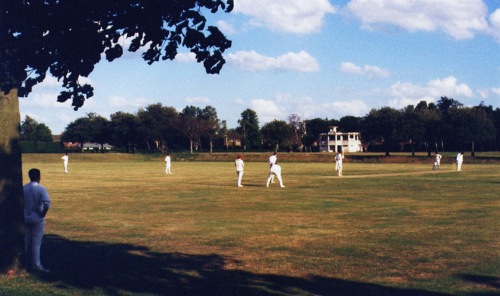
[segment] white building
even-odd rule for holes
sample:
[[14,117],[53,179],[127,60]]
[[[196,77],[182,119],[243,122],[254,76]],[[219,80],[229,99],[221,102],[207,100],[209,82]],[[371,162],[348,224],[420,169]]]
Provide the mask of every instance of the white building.
[[329,133],[321,133],[319,136],[319,152],[362,152],[363,150],[360,138],[360,132],[355,132],[343,133],[337,130],[337,126],[331,126]]

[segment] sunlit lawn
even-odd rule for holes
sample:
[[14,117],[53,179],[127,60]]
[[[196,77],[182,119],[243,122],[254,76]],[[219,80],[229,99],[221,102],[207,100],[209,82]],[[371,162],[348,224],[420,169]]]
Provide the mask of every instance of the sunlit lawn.
[[432,164],[376,164],[344,163],[344,177],[336,177],[333,163],[281,163],[285,189],[276,184],[266,188],[268,164],[264,162],[245,162],[244,188],[236,188],[236,174],[233,162],[172,162],[172,175],[166,175],[162,158],[110,154],[106,155],[70,155],[69,174],[63,174],[61,155],[27,155],[23,157],[25,176],[29,168],[36,167],[42,170],[42,183],[48,190],[52,200],[52,207],[48,214],[42,261],[45,267],[52,270],[51,274],[0,278],[0,295],[23,295],[26,291],[41,295],[402,295],[412,292],[416,295],[499,295],[500,291],[500,165],[463,165],[463,172],[456,172],[452,164],[443,165],[438,173],[431,171]]

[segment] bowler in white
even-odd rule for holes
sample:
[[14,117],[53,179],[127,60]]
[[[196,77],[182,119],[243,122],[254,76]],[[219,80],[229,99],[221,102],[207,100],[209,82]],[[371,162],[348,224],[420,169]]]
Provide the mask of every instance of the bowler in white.
[[269,174],[269,176],[267,182],[267,187],[269,187],[269,183],[270,184],[273,177],[275,176],[277,177],[281,187],[285,187],[283,184],[281,174],[281,168],[276,162],[275,165],[274,163],[270,169]]
[[[274,152],[272,156],[270,156],[268,161],[269,165],[270,170],[275,163],[276,163],[277,159],[277,152]],[[273,174],[271,181],[273,184],[274,182],[274,176]]]

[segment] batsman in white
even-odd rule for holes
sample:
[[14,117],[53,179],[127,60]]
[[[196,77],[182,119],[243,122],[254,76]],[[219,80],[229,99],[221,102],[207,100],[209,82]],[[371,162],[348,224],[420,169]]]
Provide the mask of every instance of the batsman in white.
[[343,164],[344,154],[343,156],[342,152],[339,152],[336,156],[335,158],[336,162],[336,168],[335,168],[338,172],[338,176],[342,176],[342,172]]
[[439,170],[440,168],[440,162],[442,158],[442,154],[441,156],[437,151],[435,154],[435,159],[434,163],[433,170]]
[[267,182],[267,187],[269,187],[269,183],[270,184],[273,177],[275,176],[277,177],[281,187],[285,187],[283,184],[281,174],[281,167],[276,163],[274,163],[270,169],[269,172],[269,176]]
[[456,159],[457,167],[457,171],[461,171],[461,169],[463,161],[463,152],[459,152]]

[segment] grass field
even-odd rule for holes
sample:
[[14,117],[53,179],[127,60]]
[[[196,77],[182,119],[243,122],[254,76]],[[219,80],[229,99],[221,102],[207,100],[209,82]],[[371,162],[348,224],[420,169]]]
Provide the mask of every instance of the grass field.
[[42,183],[48,190],[53,203],[47,218],[46,234],[42,248],[42,263],[51,273],[0,277],[0,295],[419,295],[500,295],[500,164],[463,164],[463,172],[456,172],[452,163],[443,164],[440,172],[431,171],[432,164],[356,163],[344,162],[344,177],[335,177],[334,164],[322,162],[282,162],[284,189],[275,184],[266,189],[268,166],[266,162],[245,160],[244,188],[237,188],[234,163],[228,161],[206,162],[173,160],[172,175],[166,175],[163,157],[115,154],[70,155],[69,174],[63,174],[61,155],[28,155],[23,155],[23,169],[26,183],[28,169],[35,167],[42,170]]

